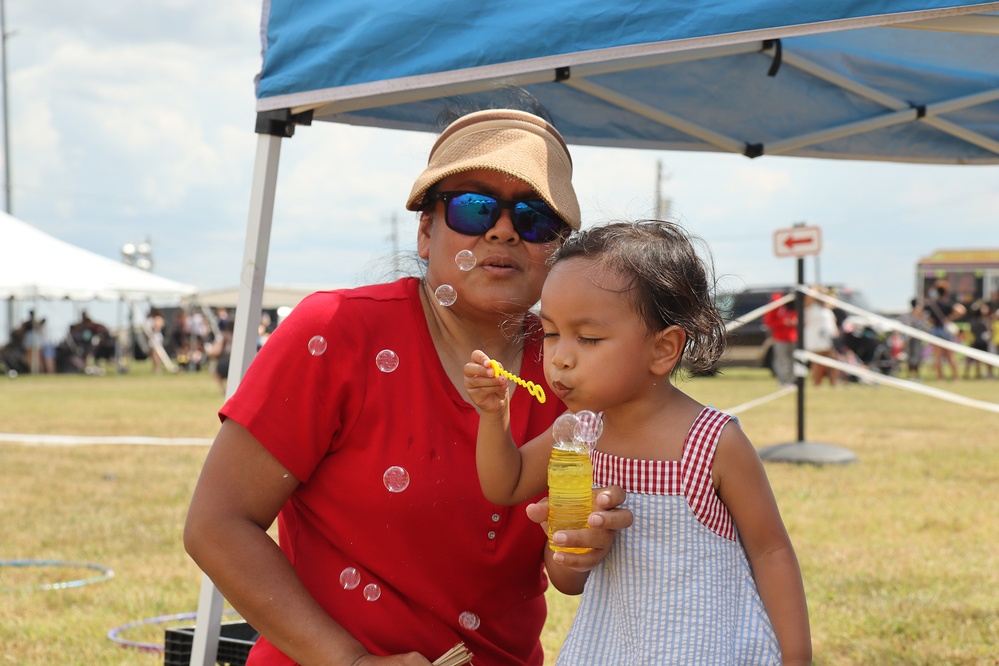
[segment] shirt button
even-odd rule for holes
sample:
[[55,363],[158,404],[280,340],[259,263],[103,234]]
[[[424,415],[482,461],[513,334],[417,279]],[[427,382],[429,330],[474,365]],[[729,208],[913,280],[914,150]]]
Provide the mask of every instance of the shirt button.
[[490,540],[495,539],[496,535],[497,534],[493,531],[489,531],[487,535]]
[[500,518],[499,514],[494,513],[491,517],[492,521],[492,522],[497,523],[499,522]]

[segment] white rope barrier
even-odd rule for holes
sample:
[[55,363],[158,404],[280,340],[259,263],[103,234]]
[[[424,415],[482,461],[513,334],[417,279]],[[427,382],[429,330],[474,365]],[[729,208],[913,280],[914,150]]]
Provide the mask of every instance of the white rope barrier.
[[802,362],[807,361],[834,368],[846,373],[851,374],[872,382],[926,395],[962,405],[999,413],[999,404],[970,398],[915,382],[898,378],[873,371],[863,366],[858,366],[833,359],[812,352],[797,350],[793,353],[797,361]]
[[770,302],[753,310],[738,318],[726,323],[726,332],[730,331],[758,318],[766,313],[794,300],[795,294],[789,293],[776,300]]
[[732,408],[723,410],[726,414],[735,415],[789,394],[797,392],[797,387],[793,385],[792,386],[784,387],[777,391],[767,395],[745,403]]
[[201,438],[165,438],[134,436],[86,436],[0,433],[0,442],[16,443],[40,446],[79,446],[108,444],[113,445],[143,445],[166,446],[208,446],[212,444],[213,439]]

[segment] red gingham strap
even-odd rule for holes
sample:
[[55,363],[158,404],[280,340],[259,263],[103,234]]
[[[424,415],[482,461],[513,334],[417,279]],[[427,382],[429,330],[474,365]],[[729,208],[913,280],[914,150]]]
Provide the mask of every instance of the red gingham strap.
[[682,462],[681,487],[693,512],[700,522],[720,536],[735,541],[735,529],[730,513],[718,497],[714,489],[711,475],[716,449],[722,430],[732,417],[710,407],[706,407],[696,419],[688,434],[684,447]]

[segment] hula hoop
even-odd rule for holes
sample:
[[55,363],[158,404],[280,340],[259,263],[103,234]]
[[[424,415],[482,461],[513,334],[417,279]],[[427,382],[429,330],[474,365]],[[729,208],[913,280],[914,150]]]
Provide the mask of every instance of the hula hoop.
[[[121,638],[120,634],[125,631],[137,627],[155,624],[163,624],[176,621],[197,619],[197,612],[186,612],[177,614],[165,615],[129,622],[108,631],[107,638],[124,648],[132,648],[149,652],[161,652],[165,650],[165,643],[148,643],[140,641],[129,640]],[[223,610],[223,615],[230,615],[235,614],[236,610]]]
[[0,588],[0,591],[7,592],[17,590],[35,589],[40,590],[50,590],[74,588],[107,580],[114,576],[113,569],[99,564],[91,563],[51,560],[34,560],[21,559],[17,560],[0,560],[0,567],[6,566],[13,567],[37,567],[41,566],[85,568],[100,572],[100,575],[89,578],[35,585],[17,586]]

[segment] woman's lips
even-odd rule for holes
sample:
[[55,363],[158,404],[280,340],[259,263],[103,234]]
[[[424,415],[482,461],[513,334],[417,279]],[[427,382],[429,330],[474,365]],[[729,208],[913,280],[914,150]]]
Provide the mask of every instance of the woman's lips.
[[515,272],[519,270],[517,263],[511,258],[499,256],[487,256],[478,263],[480,267],[491,273],[500,274],[507,274],[511,272]]

